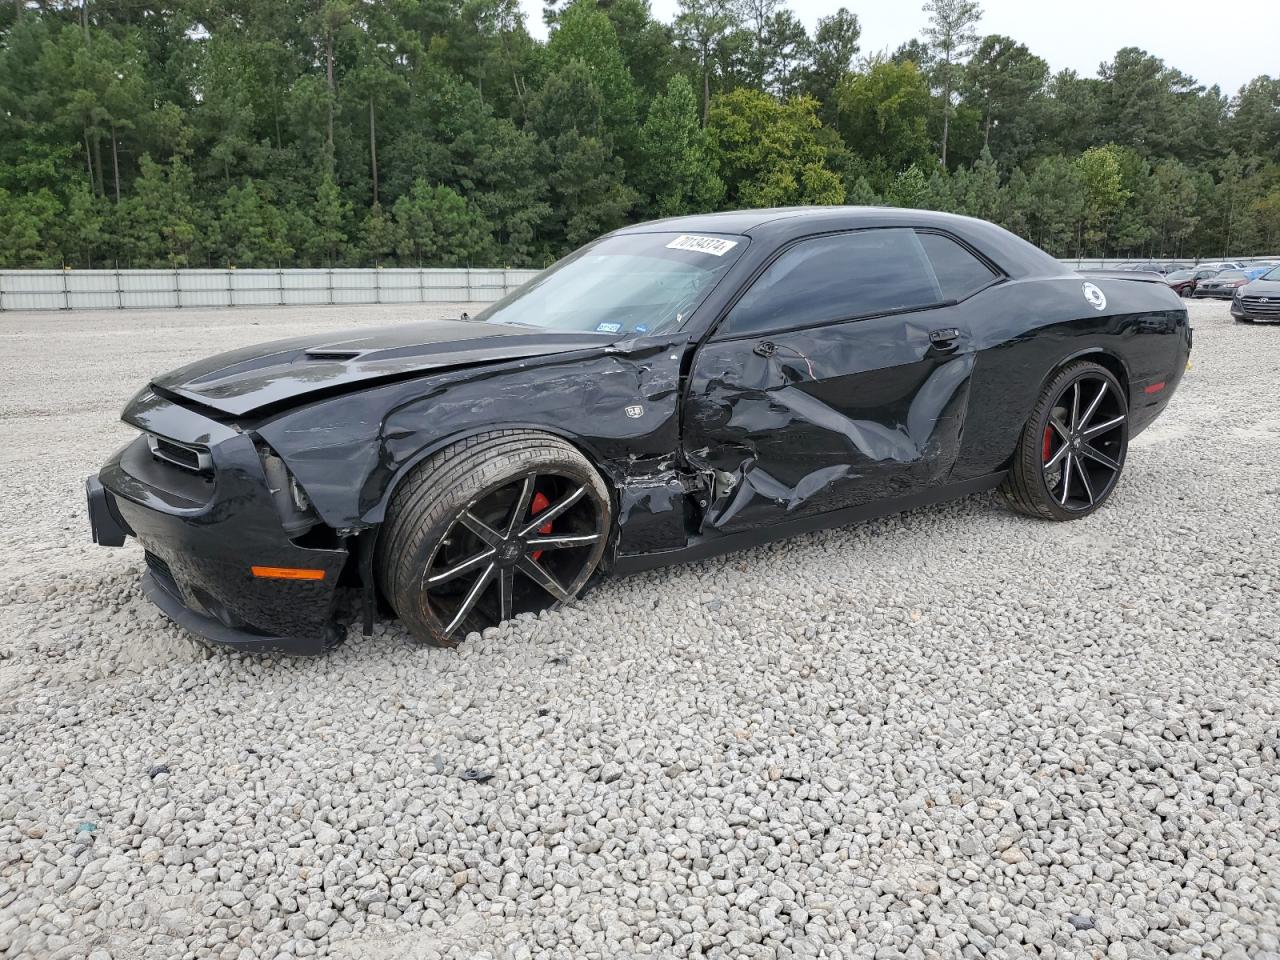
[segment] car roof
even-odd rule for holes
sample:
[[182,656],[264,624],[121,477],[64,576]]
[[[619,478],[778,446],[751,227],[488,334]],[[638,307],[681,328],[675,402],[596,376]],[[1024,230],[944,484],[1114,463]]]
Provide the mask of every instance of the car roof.
[[940,229],[957,236],[987,256],[1012,277],[1070,274],[1070,270],[1039,248],[988,221],[935,211],[886,207],[847,206],[802,206],[732,211],[690,215],[646,222],[619,229],[616,234],[665,232],[727,234],[745,235],[773,246],[814,233],[883,227],[919,227]]

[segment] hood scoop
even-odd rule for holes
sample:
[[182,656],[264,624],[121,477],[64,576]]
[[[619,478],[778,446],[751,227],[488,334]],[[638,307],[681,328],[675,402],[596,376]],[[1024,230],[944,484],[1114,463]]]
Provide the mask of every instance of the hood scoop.
[[308,360],[322,362],[345,362],[359,358],[364,351],[358,350],[350,350],[317,348],[304,351],[304,357]]

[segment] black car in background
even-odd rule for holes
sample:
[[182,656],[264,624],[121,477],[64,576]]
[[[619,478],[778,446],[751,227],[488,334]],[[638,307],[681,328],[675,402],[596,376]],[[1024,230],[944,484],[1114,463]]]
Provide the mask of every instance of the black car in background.
[[1208,297],[1222,299],[1231,299],[1235,294],[1236,290],[1249,282],[1249,278],[1244,270],[1238,269],[1228,269],[1220,272],[1213,277],[1200,282],[1196,287],[1193,293],[1193,297]]
[[146,551],[145,591],[168,615],[201,636],[243,649],[319,653],[338,637],[334,599],[343,583],[359,590],[368,632],[380,600],[424,643],[453,644],[480,627],[572,599],[592,579],[693,559],[997,487],[1014,510],[1059,522],[1086,517],[1107,501],[1123,470],[1130,441],[1163,410],[1185,371],[1192,337],[1183,303],[1162,281],[1142,274],[1080,275],[1011,233],[984,221],[917,210],[805,207],[686,217],[625,227],[580,249],[473,318],[407,323],[381,330],[311,336],[232,351],[154,378],[127,406],[122,417],[141,432],[88,481],[91,520],[97,542],[113,546],[134,535]]
[[1231,312],[1234,319],[1239,322],[1266,321],[1280,321],[1280,265],[1262,276],[1236,288],[1231,305]]

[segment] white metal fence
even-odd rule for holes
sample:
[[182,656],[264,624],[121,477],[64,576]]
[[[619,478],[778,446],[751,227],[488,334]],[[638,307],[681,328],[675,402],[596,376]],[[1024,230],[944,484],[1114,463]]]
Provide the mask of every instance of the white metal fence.
[[1261,257],[1225,257],[1219,258],[1205,257],[1198,259],[1179,257],[1164,257],[1105,259],[1089,258],[1073,259],[1063,258],[1058,261],[1071,269],[1114,269],[1128,265],[1140,263],[1178,263],[1190,267],[1199,262],[1214,263],[1226,261],[1248,264],[1274,262],[1280,260],[1280,256]]
[[[420,269],[412,268],[364,269],[350,268],[320,269],[46,270],[0,270],[0,311],[37,310],[82,310],[289,305],[425,303],[429,302],[480,303],[499,299],[538,273],[534,270],[499,268]],[[1065,259],[1060,262],[1074,269],[1107,269],[1135,260]],[[1266,258],[1242,258],[1252,262]]]
[[284,269],[80,270],[0,270],[0,310],[84,310],[244,306],[453,302],[486,302],[497,300],[539,271],[498,268],[420,269]]

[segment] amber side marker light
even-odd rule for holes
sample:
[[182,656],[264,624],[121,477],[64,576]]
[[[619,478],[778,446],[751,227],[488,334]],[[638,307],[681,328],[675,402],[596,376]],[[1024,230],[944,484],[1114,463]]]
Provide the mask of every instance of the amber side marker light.
[[251,566],[252,575],[257,578],[292,580],[322,580],[325,576],[325,571],[321,569],[291,568],[264,566]]

